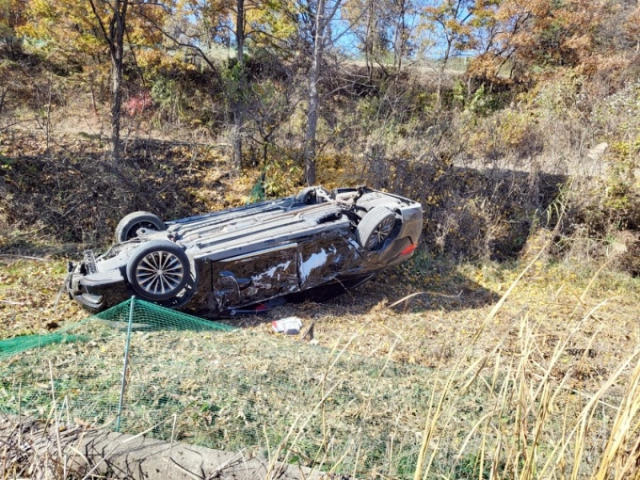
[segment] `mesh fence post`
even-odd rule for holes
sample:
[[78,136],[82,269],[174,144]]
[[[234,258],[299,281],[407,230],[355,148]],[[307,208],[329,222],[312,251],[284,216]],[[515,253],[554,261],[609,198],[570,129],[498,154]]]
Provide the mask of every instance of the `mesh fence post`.
[[117,413],[117,418],[115,430],[116,432],[120,432],[122,410],[127,381],[127,374],[129,355],[129,350],[132,327],[134,312],[135,296],[132,296],[130,300],[130,308],[128,325],[124,356],[124,363],[122,375],[121,389]]

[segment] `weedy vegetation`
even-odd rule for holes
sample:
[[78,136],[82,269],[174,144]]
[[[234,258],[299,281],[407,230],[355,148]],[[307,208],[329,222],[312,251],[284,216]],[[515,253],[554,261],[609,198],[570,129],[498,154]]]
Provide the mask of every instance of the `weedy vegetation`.
[[[115,428],[121,381],[124,333],[112,324],[91,320],[61,292],[68,261],[76,261],[84,249],[108,247],[118,220],[130,211],[147,210],[171,219],[294,193],[309,181],[329,187],[367,185],[417,199],[424,207],[425,228],[414,257],[344,297],[325,304],[285,305],[264,316],[228,321],[239,329],[223,333],[170,328],[134,330],[122,426],[129,431],[267,457],[270,477],[277,478],[279,460],[353,478],[461,479],[640,479],[640,183],[640,85],[638,81],[638,9],[629,2],[507,2],[476,4],[475,16],[461,17],[453,2],[420,6],[420,28],[409,30],[404,2],[349,3],[342,13],[353,22],[351,59],[328,30],[323,58],[307,25],[269,5],[251,6],[251,23],[274,33],[269,39],[237,31],[235,55],[226,48],[199,49],[210,42],[232,45],[230,37],[210,39],[211,31],[227,31],[235,12],[222,5],[219,13],[206,2],[177,2],[173,17],[194,20],[182,45],[161,26],[174,20],[155,2],[138,2],[126,18],[130,35],[119,66],[114,65],[97,18],[108,24],[111,11],[97,9],[87,17],[85,2],[0,2],[0,305],[0,341],[73,329],[74,338],[59,336],[47,346],[0,359],[0,411],[40,418],[59,432],[96,427]],[[69,472],[60,436],[43,455],[35,442],[0,442],[0,478],[90,478],[96,471]],[[306,325],[300,336],[280,338],[271,331],[270,320],[294,315]],[[446,30],[446,51],[435,54],[423,40]],[[384,31],[368,28],[384,17]],[[491,35],[511,31],[498,41]]]
[[[133,333],[124,428],[133,432],[144,431],[156,437],[263,455],[273,462],[286,461],[347,475],[404,478],[634,478],[637,474],[640,371],[638,365],[640,329],[633,311],[637,302],[637,281],[615,271],[594,265],[591,274],[576,275],[574,266],[537,255],[524,264],[448,264],[432,259],[429,268],[443,272],[437,283],[459,291],[458,295],[434,291],[428,283],[408,287],[398,280],[427,263],[423,253],[410,264],[390,273],[386,283],[373,282],[351,298],[344,298],[327,305],[310,304],[280,308],[269,318],[244,319],[241,329],[226,333],[167,329],[146,331],[144,327]],[[77,329],[83,340],[31,351],[4,361],[3,408],[41,417],[57,416],[64,422],[113,427],[120,385],[124,332],[97,322]],[[269,319],[292,314],[301,315],[306,325],[314,323],[313,346],[301,338],[282,338],[271,333]],[[425,292],[389,308],[390,301],[418,288]],[[489,289],[500,293],[501,297],[486,296]]]

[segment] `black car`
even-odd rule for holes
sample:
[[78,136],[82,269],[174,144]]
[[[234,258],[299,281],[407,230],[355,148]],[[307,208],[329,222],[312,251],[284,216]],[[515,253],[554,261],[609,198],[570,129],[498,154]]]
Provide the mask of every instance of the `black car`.
[[297,195],[217,212],[166,222],[151,213],[137,212],[123,217],[116,230],[116,243],[104,254],[96,257],[92,251],[85,252],[83,261],[76,266],[71,265],[66,285],[69,295],[91,311],[100,311],[134,296],[168,307],[207,312],[212,315],[228,315],[254,305],[276,303],[283,299],[313,298],[343,292],[369,279],[381,270],[409,258],[416,247],[422,228],[422,209],[419,203],[399,196],[362,187],[327,190],[321,187],[308,187]]

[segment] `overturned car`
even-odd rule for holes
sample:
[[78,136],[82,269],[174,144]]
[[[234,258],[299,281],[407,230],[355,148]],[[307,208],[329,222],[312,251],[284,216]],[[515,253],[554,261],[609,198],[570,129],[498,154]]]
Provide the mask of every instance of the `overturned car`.
[[417,245],[422,227],[422,209],[419,203],[402,197],[362,187],[327,190],[321,187],[309,187],[294,196],[167,222],[148,212],[136,212],[123,217],[116,230],[116,243],[105,253],[96,257],[92,251],[85,252],[83,260],[77,265],[70,264],[66,286],[69,296],[91,311],[101,311],[133,296],[168,307],[201,311],[214,316],[230,315],[256,306],[273,305],[285,300],[334,296],[362,283],[386,267],[397,264],[411,256]]

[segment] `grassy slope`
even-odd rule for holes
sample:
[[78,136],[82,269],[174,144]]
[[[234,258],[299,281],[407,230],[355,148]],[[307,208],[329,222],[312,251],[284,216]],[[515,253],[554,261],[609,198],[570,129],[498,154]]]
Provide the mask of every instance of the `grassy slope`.
[[[479,326],[520,272],[523,263],[470,263],[454,265],[419,252],[410,262],[394,269],[352,293],[327,304],[310,304],[281,306],[269,315],[268,319],[298,314],[307,324],[315,321],[315,340],[328,347],[339,338],[355,337],[350,349],[365,354],[374,346],[378,356],[385,357],[394,342],[393,360],[438,367],[454,357],[459,345],[465,344],[474,337]],[[539,260],[523,278],[493,320],[491,329],[483,333],[487,345],[477,345],[481,350],[492,346],[516,323],[526,317],[529,323],[535,326],[543,344],[552,349],[559,336],[570,334],[583,320],[587,326],[572,340],[572,348],[592,348],[594,360],[589,362],[605,368],[597,376],[610,372],[611,364],[632,351],[640,339],[640,327],[635,310],[640,298],[640,281],[606,267],[600,270],[595,262],[588,266]],[[48,331],[66,323],[84,318],[88,315],[68,299],[62,290],[68,258],[55,256],[36,259],[10,254],[0,256],[0,286],[1,338]],[[268,332],[271,325],[260,317],[248,317],[240,323],[245,327]],[[387,306],[414,293],[421,293],[391,308]]]
[[[426,426],[422,468],[427,469],[431,452],[446,444],[457,453],[458,465],[449,472],[453,478],[478,473],[478,460],[484,469],[492,460],[507,477],[535,478],[531,466],[542,459],[553,458],[556,473],[566,468],[567,458],[548,454],[566,441],[575,446],[587,445],[585,457],[577,456],[580,476],[589,476],[600,465],[609,466],[601,457],[610,431],[620,433],[617,473],[624,473],[627,460],[634,456],[633,434],[637,434],[637,403],[617,410],[630,383],[640,337],[637,309],[640,292],[638,280],[617,272],[614,261],[605,265],[605,259],[558,262],[545,254],[535,258],[543,243],[532,236],[521,260],[501,264],[489,262],[452,264],[420,250],[412,261],[389,272],[352,294],[327,305],[311,304],[281,307],[265,318],[243,320],[246,330],[270,334],[269,319],[298,314],[307,326],[314,322],[314,341],[323,346],[429,367],[439,372],[431,411],[426,398],[420,417]],[[100,160],[74,137],[59,140],[57,162],[42,163],[50,169],[44,179],[30,161],[3,163],[12,169],[4,178],[9,182],[26,182],[22,189],[28,201],[32,182],[68,183],[70,192],[90,203],[96,189],[110,188],[105,205],[119,198],[113,209],[101,209],[97,218],[83,211],[65,218],[64,198],[26,204],[34,222],[17,226],[9,219],[0,237],[0,338],[47,331],[87,316],[63,295],[58,301],[68,259],[75,260],[86,245],[104,244],[124,208],[153,208],[159,197],[176,215],[242,203],[248,195],[252,179],[226,175],[218,153],[166,141],[162,152],[149,148],[122,172],[99,185],[72,184],[77,171]],[[149,176],[135,179],[150,189],[136,197],[137,183],[122,186],[121,175],[147,169]],[[603,388],[609,412],[594,418],[589,402]],[[59,229],[66,228],[60,217],[86,231],[63,245]],[[2,153],[11,159],[27,160],[28,147],[12,143]],[[611,425],[617,411],[630,411],[630,418],[615,427]],[[572,429],[586,417],[590,420],[584,439]],[[609,386],[618,365],[632,361]],[[418,291],[424,292],[389,309],[392,303]],[[189,193],[165,199],[167,191]],[[499,299],[509,291],[508,299],[495,311]],[[464,441],[471,432],[481,432],[476,439]],[[545,411],[552,410],[557,414],[549,420]],[[637,402],[637,388],[629,396]],[[144,183],[155,176],[163,181]],[[36,159],[47,158],[41,150]],[[99,228],[89,229],[99,219]],[[10,175],[20,169],[21,175]]]
[[[497,312],[493,312],[499,296],[505,294],[522,272],[526,261],[506,265],[493,263],[453,265],[420,252],[413,260],[351,294],[329,304],[310,304],[280,307],[266,317],[249,317],[238,321],[248,334],[261,333],[260,337],[241,335],[224,339],[232,350],[241,349],[226,367],[231,383],[236,375],[261,369],[260,363],[290,363],[283,373],[312,367],[305,348],[291,337],[291,351],[273,356],[263,351],[271,333],[270,319],[293,315],[301,317],[306,328],[314,322],[314,342],[327,348],[432,369],[433,373],[425,382],[432,387],[435,406],[441,395],[445,400],[440,407],[428,410],[429,398],[425,396],[417,409],[399,397],[395,408],[416,411],[413,429],[424,423],[433,430],[426,449],[452,464],[431,466],[432,470],[459,479],[478,472],[478,455],[485,449],[482,469],[488,472],[492,461],[498,462],[501,473],[520,478],[550,478],[529,476],[524,458],[528,451],[539,451],[535,456],[537,470],[553,459],[551,470],[559,475],[560,468],[571,470],[577,441],[585,451],[577,459],[579,478],[588,478],[598,466],[617,408],[624,401],[640,339],[636,310],[640,295],[638,280],[597,265],[579,265],[535,259]],[[64,259],[52,258],[41,261],[3,257],[1,304],[2,336],[45,331],[86,316],[64,297],[56,307],[54,297],[63,278]],[[176,346],[163,362],[170,369],[176,353],[184,364],[179,375],[197,386],[208,382],[199,373],[185,374],[192,349],[207,352],[207,336],[185,334],[186,349],[181,351],[182,339],[160,334],[157,342]],[[267,407],[281,405],[277,380],[275,376],[267,389]],[[59,368],[91,352],[91,344],[69,350],[69,362],[58,357]],[[630,428],[625,426],[620,458],[627,459],[635,437],[628,438]],[[217,422],[227,422],[233,431],[235,412],[220,412]],[[200,432],[190,423],[191,414],[180,418],[182,430]],[[588,416],[584,438],[578,439],[575,430],[584,416]],[[389,309],[389,304],[414,292],[426,292]],[[566,442],[569,446],[561,461],[554,449]],[[631,359],[631,363],[607,386],[621,364]],[[309,395],[309,384],[300,382],[300,397]],[[136,367],[136,374],[144,376],[148,359]],[[374,425],[384,419],[371,412],[367,421]],[[304,435],[292,451],[306,451]],[[394,381],[385,380],[389,395],[393,395]],[[197,390],[188,395],[190,404],[198,399]],[[143,350],[155,351],[159,346],[150,342]],[[589,400],[602,397],[590,411]],[[365,397],[371,386],[364,384],[360,387]],[[314,404],[304,403],[306,415]],[[121,349],[121,342],[116,339],[113,348]],[[385,457],[391,468],[400,468]],[[351,382],[359,382],[357,375],[351,375]],[[544,417],[545,408],[555,414]],[[102,351],[111,344],[100,342]],[[154,356],[164,358],[160,348]]]

